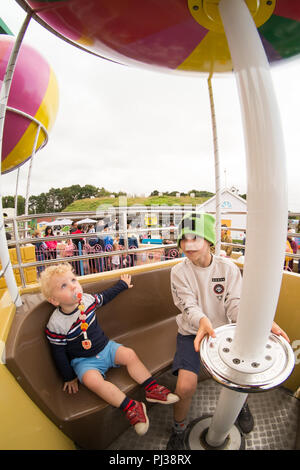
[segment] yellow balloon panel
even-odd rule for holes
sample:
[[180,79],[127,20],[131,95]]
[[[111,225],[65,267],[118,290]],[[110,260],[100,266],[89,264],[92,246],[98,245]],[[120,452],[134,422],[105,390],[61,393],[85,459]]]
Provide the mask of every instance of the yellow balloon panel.
[[187,71],[197,71],[201,70],[204,72],[210,73],[216,70],[219,72],[228,72],[232,70],[232,66],[230,54],[227,42],[219,33],[212,32],[211,30],[200,43],[181,65],[178,68],[178,70]]
[[[27,129],[22,136],[13,149],[2,162],[2,173],[8,172],[24,163],[32,154],[35,139],[38,126],[35,122],[31,122]],[[35,116],[34,116],[36,120],[43,124],[49,133],[54,124],[58,109],[58,87],[56,78],[52,70],[50,72],[49,83],[43,100]],[[46,137],[45,133],[41,128],[39,135],[36,152],[44,144]],[[12,112],[7,111],[11,114]]]
[[[32,122],[31,117],[37,119],[47,130],[50,130],[55,120],[58,108],[58,85],[53,71],[49,65],[41,55],[33,48],[23,43],[20,49],[15,68],[8,99],[8,107],[17,111],[8,110],[6,112],[3,136],[2,155],[2,173],[8,172],[19,166],[29,159],[32,153],[37,129],[37,125]],[[11,52],[15,41],[13,37],[4,35],[0,37],[0,84],[4,77]],[[46,133],[41,131],[37,148],[38,150],[45,141]],[[24,113],[25,115],[18,114],[18,111]]]

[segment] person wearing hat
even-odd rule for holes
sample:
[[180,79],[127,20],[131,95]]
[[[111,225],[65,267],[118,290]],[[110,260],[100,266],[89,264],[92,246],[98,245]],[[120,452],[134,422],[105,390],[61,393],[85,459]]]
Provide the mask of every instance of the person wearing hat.
[[[167,445],[167,450],[184,450],[185,431],[187,427],[187,418],[192,398],[196,390],[201,364],[199,350],[201,341],[205,335],[215,337],[214,329],[230,322],[236,322],[239,309],[242,280],[240,271],[236,264],[230,259],[212,254],[211,247],[215,245],[216,240],[215,229],[215,218],[209,214],[192,213],[185,216],[179,224],[177,243],[185,256],[184,260],[171,269],[171,289],[174,303],[180,311],[176,318],[178,326],[177,343],[172,369],[173,374],[178,377],[175,393],[182,399],[174,405],[174,420],[172,432]],[[254,421],[247,402],[245,403],[237,419],[237,423],[243,433],[248,433],[253,429]],[[283,335],[288,341],[287,335],[273,321],[272,332]]]

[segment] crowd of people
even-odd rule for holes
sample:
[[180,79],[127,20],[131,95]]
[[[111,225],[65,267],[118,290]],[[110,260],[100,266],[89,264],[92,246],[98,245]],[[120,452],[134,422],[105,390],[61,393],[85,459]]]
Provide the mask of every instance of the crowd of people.
[[[70,228],[64,239],[59,242],[53,239],[54,236],[60,236],[65,232],[61,232],[59,227],[55,232],[51,226],[46,226],[44,233],[40,230],[36,229],[33,234],[33,238],[39,239],[34,242],[37,261],[61,258],[75,257],[79,255],[88,255],[97,254],[103,252],[113,252],[112,256],[102,257],[90,257],[86,260],[70,261],[77,275],[88,274],[130,267],[136,265],[138,259],[145,263],[148,259],[145,253],[142,254],[123,252],[127,244],[129,250],[137,249],[144,239],[151,239],[151,231],[147,232],[135,232],[131,227],[129,223],[127,227],[127,237],[126,244],[124,237],[120,231],[119,222],[117,218],[113,221],[105,220],[100,220],[96,223],[80,224],[75,221],[71,224]],[[171,228],[169,232],[168,237],[161,240],[162,244],[171,244],[175,242],[175,226],[171,223]],[[177,256],[178,252],[171,251],[171,247],[163,250],[163,258],[167,259],[171,257]],[[45,267],[39,265],[38,270],[39,274]],[[42,238],[49,238],[49,240],[38,240]]]
[[[297,254],[298,250],[298,244],[295,240],[294,237],[288,235],[287,237],[286,246],[286,252],[289,253]],[[292,257],[286,256],[284,269],[289,271],[293,271],[294,265],[294,260]],[[291,228],[289,230],[290,233],[295,233],[295,229]],[[300,273],[300,262],[298,262],[298,273]]]
[[[113,221],[102,219],[96,223],[82,224],[73,221],[67,233],[59,227],[46,226],[44,231],[37,229],[33,232],[32,237],[38,239],[34,242],[37,261],[41,261],[75,256],[103,252],[114,252],[111,257],[96,257],[85,260],[71,261],[77,275],[82,275],[124,268],[136,265],[138,260],[142,263],[147,262],[151,259],[152,253],[147,256],[145,252],[140,254],[116,253],[125,250],[124,236],[119,233],[119,222],[117,218]],[[151,231],[145,232],[133,231],[129,223],[127,228],[128,244],[126,243],[129,249],[135,249],[140,247],[144,239],[152,239]],[[231,257],[233,249],[231,236],[227,225],[222,223],[221,232],[221,256]],[[300,233],[300,222],[298,228],[288,227],[289,234],[286,241],[286,253],[298,254],[298,241],[296,237],[291,236],[291,233]],[[176,234],[175,225],[171,223],[168,232],[167,237],[163,238],[163,229],[160,235],[155,234],[155,238],[161,238],[162,245],[174,244],[176,240]],[[297,271],[300,275],[300,262],[291,256],[285,255],[284,270],[291,271]],[[156,257],[160,256],[161,261],[179,256],[178,250],[166,247],[161,251],[156,253]],[[37,270],[39,275],[45,267],[39,265]],[[64,239],[59,241],[52,238],[64,235]],[[245,246],[246,240],[245,236],[241,243]],[[7,232],[7,240],[11,239],[9,232]],[[38,240],[42,238],[49,238],[49,240]],[[246,249],[241,249],[243,256]],[[210,249],[214,254],[214,246]],[[73,239],[72,235],[77,235]],[[84,236],[79,237],[80,233]]]

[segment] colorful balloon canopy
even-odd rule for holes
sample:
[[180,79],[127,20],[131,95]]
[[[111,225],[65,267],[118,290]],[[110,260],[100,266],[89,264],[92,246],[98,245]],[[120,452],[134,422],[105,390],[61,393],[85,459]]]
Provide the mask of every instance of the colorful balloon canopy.
[[[231,58],[218,8],[219,0],[49,0],[22,0],[32,8],[44,23],[69,40],[107,59],[129,65],[136,64],[172,71],[195,72],[228,72],[232,70]],[[300,53],[300,2],[296,0],[246,0],[261,37],[269,62],[274,63],[294,56]]]
[[[52,127],[56,117],[58,106],[58,88],[56,78],[52,69],[43,57],[33,48],[23,43],[20,50],[18,57],[8,100],[8,106],[15,109],[23,112],[33,117],[37,120],[49,131]],[[37,129],[37,124],[25,117],[17,114],[7,109],[3,135],[2,154],[2,173],[10,172],[27,161],[31,156]],[[14,38],[6,35],[0,35],[0,86],[2,85],[8,61],[14,42]],[[36,152],[43,144],[46,137],[45,132],[41,130],[40,132]]]

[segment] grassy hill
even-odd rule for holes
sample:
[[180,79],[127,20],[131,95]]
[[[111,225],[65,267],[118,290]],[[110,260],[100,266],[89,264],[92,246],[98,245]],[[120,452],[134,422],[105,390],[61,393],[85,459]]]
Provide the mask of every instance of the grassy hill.
[[[210,197],[197,197],[193,198],[189,196],[176,197],[166,196],[152,196],[150,197],[145,197],[127,198],[127,206],[131,206],[135,204],[147,206],[158,205],[171,205],[169,206],[178,205],[200,205],[204,203]],[[75,201],[64,209],[64,212],[96,211],[100,205],[107,205],[115,207],[119,206],[119,198],[114,198],[102,197],[104,198],[83,199]]]

